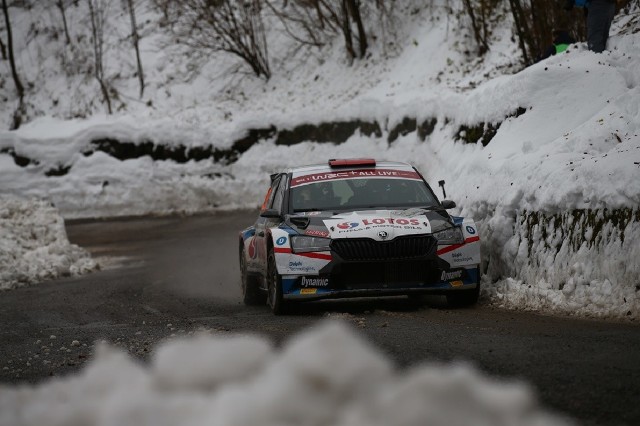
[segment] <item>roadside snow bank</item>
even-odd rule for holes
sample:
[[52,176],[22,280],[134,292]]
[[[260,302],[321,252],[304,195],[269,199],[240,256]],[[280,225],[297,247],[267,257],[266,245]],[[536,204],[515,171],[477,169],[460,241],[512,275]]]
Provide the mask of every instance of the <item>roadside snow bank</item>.
[[53,380],[38,386],[0,389],[0,424],[67,426],[80,425],[218,425],[222,426],[317,425],[370,426],[425,424],[426,418],[430,426],[469,425],[565,425],[569,422],[547,412],[539,406],[531,389],[524,384],[499,382],[485,376],[467,365],[431,365],[398,372],[387,358],[342,323],[328,322],[293,338],[280,350],[273,349],[270,343],[258,337],[240,337],[200,336],[195,338],[168,342],[158,348],[150,366],[139,365],[121,352],[105,346],[87,368],[74,377]]
[[66,275],[75,275],[85,273],[96,268],[96,264],[83,249],[69,243],[64,226],[64,222],[57,209],[46,201],[24,200],[11,197],[0,197],[0,291]]
[[480,223],[483,247],[483,259],[488,268],[484,280],[484,295],[492,304],[511,309],[520,309],[561,313],[581,316],[635,319],[640,318],[640,210],[625,209],[607,210],[576,210],[555,214],[522,211],[508,212],[499,209]]

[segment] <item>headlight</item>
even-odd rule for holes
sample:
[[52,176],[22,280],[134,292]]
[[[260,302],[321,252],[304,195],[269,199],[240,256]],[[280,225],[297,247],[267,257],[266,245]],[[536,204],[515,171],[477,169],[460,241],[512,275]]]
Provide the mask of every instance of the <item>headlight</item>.
[[306,252],[325,251],[329,251],[329,245],[331,240],[327,238],[314,237],[308,236],[292,236],[291,239],[292,248],[293,252]]
[[454,228],[450,228],[434,233],[433,235],[438,241],[438,245],[462,244],[464,241],[463,235],[461,229],[457,227],[452,227]]

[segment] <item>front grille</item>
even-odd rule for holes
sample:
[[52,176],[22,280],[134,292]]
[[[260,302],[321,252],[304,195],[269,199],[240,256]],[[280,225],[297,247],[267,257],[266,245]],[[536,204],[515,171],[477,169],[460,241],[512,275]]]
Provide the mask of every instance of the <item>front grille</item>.
[[338,254],[344,261],[360,261],[383,260],[410,259],[427,256],[435,256],[435,252],[437,247],[437,242],[435,238],[430,236],[421,235],[415,236],[411,235],[396,238],[390,241],[378,241],[368,238],[338,239],[331,242],[331,250]]
[[418,260],[389,262],[365,262],[343,263],[332,277],[332,283],[336,288],[349,289],[387,289],[415,287],[432,284],[438,282],[441,272],[435,261]]

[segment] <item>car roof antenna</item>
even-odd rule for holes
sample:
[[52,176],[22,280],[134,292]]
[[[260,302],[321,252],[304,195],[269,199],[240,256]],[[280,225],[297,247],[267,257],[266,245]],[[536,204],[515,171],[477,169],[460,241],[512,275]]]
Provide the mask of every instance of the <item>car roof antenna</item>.
[[440,180],[438,183],[439,185],[442,189],[443,194],[443,198],[446,199],[446,193],[444,185],[445,185],[445,180]]

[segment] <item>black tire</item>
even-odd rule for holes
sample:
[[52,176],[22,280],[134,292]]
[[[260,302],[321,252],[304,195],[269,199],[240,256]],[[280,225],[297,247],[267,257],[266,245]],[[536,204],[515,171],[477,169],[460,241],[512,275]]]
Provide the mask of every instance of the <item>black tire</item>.
[[281,315],[286,313],[286,304],[283,298],[282,281],[280,276],[277,271],[274,250],[270,250],[268,255],[267,270],[267,283],[268,291],[267,302],[272,311],[275,315]]
[[259,289],[260,281],[255,277],[247,274],[247,265],[243,247],[241,247],[240,254],[240,262],[241,282],[243,301],[244,304],[248,306],[253,306],[264,305],[266,300],[266,296],[264,292]]
[[475,289],[467,290],[453,291],[447,294],[446,296],[448,304],[453,307],[469,307],[477,304],[479,298],[480,290],[480,283],[478,283]]

